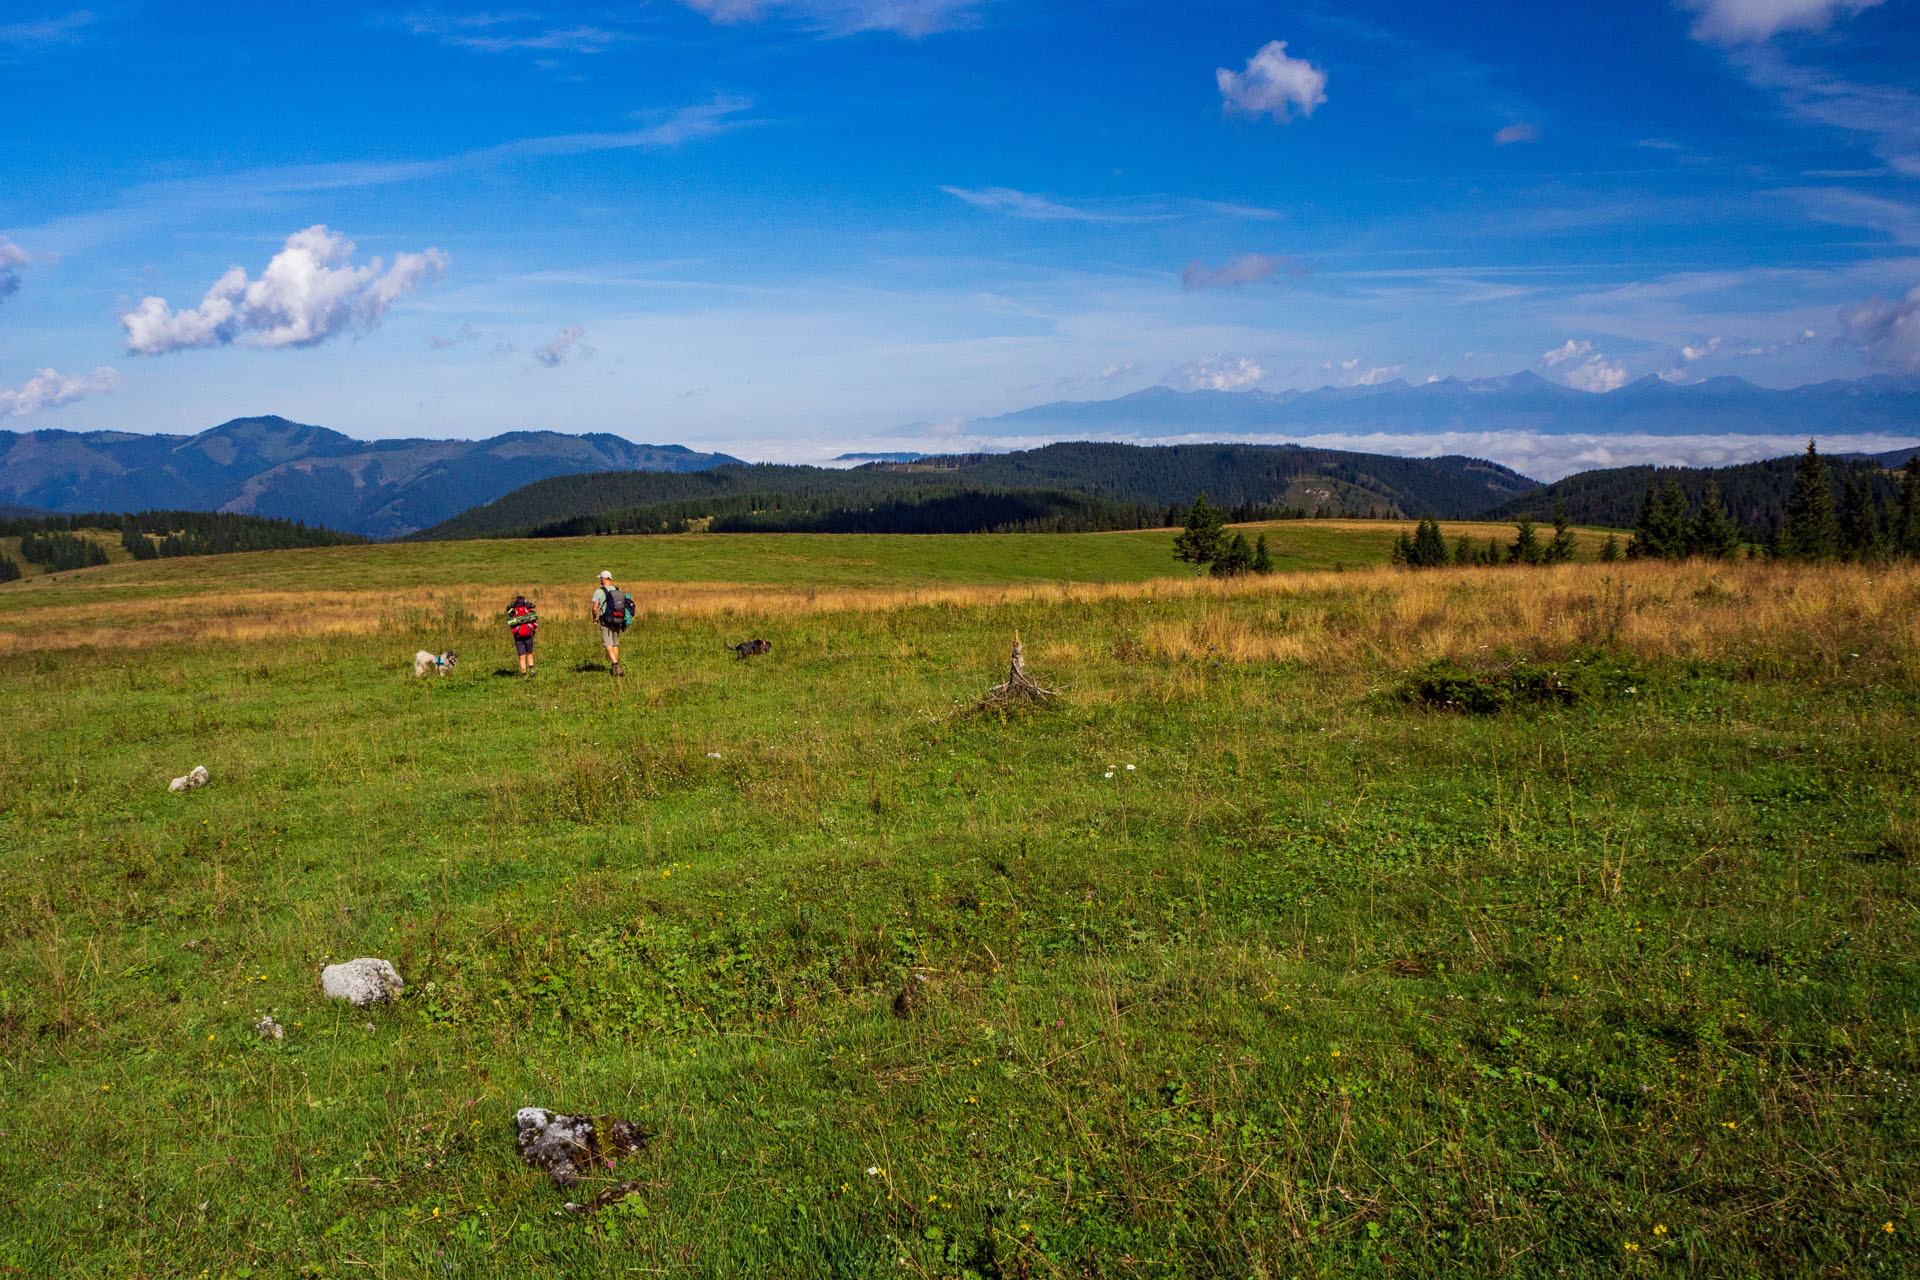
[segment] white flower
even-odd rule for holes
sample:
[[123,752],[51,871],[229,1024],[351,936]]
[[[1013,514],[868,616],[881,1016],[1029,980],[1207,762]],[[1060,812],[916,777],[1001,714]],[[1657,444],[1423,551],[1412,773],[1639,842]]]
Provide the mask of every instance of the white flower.
[[1105,772],[1104,777],[1108,779],[1115,777],[1115,771],[1109,770]]
[[877,1176],[879,1172],[878,1166],[869,1166],[866,1171],[869,1176]]
[[1127,764],[1124,768],[1128,771],[1135,771],[1136,766],[1132,764]]

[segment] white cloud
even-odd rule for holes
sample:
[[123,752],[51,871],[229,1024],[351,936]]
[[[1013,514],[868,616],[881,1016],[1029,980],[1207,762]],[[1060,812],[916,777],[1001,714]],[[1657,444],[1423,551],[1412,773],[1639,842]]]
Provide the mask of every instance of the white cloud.
[[405,15],[396,22],[414,34],[437,39],[446,44],[481,52],[505,52],[521,50],[540,52],[597,54],[633,37],[629,34],[586,25],[563,27],[549,26],[536,15],[513,13],[488,13],[450,15],[428,12]]
[[1584,340],[1576,341],[1570,338],[1563,346],[1542,354],[1541,359],[1548,367],[1556,367],[1563,363],[1584,358],[1593,352],[1592,343]]
[[0,236],[0,299],[4,299],[18,290],[20,281],[16,268],[31,260],[31,256],[5,236]]
[[1396,364],[1389,366],[1377,366],[1357,375],[1354,379],[1354,386],[1375,386],[1394,379],[1404,371],[1405,365]]
[[1166,380],[1168,384],[1189,390],[1242,391],[1253,388],[1266,376],[1266,372],[1254,357],[1211,356],[1174,370]]
[[558,331],[553,340],[535,349],[534,357],[541,365],[551,368],[567,362],[571,357],[590,358],[595,354],[595,349],[584,342],[585,330],[580,326],[568,326]]
[[1613,392],[1628,382],[1628,374],[1624,367],[1606,360],[1603,355],[1596,354],[1591,359],[1567,372],[1563,379],[1566,385],[1575,389],[1595,393]]
[[291,235],[257,280],[250,281],[243,267],[231,267],[206,294],[198,307],[173,311],[162,297],[150,296],[121,316],[130,354],[157,355],[189,348],[241,344],[265,348],[312,346],[344,332],[365,332],[377,327],[395,300],[435,280],[448,266],[448,257],[438,249],[396,254],[390,269],[377,257],[361,268],[349,265],[354,242],[320,224]]
[[0,419],[26,415],[42,409],[60,406],[90,395],[111,391],[118,385],[119,375],[113,368],[103,366],[94,370],[89,376],[61,375],[51,368],[40,369],[32,379],[18,389],[0,388]]
[[95,21],[95,15],[89,11],[77,10],[56,18],[0,24],[0,50],[11,48],[37,49],[54,45],[77,43],[80,31]]
[[1874,357],[1908,372],[1920,373],[1920,287],[1916,287],[1896,303],[1877,296],[1865,303],[1844,308],[1839,312],[1839,320],[1846,338]]
[[1785,30],[1822,30],[1839,14],[1849,15],[1879,5],[1883,0],[1683,0],[1684,7],[1698,15],[1693,30],[1694,38],[1725,44],[1736,44],[1765,40]]
[[1305,60],[1287,56],[1285,41],[1273,41],[1264,46],[1249,59],[1242,73],[1219,67],[1215,74],[1226,112],[1255,116],[1269,115],[1278,122],[1287,123],[1297,114],[1304,118],[1325,102],[1326,73]]
[[1722,344],[1722,338],[1715,336],[1699,346],[1685,345],[1680,350],[1680,358],[1684,363],[1691,364],[1717,352]]
[[1494,136],[1494,142],[1497,147],[1520,143],[1528,143],[1538,140],[1540,133],[1538,126],[1525,122],[1520,122],[1501,128]]
[[784,16],[831,35],[845,35],[865,31],[888,31],[915,39],[974,23],[977,0],[680,0],[684,4],[717,23],[729,24],[759,20],[770,15]]
[[1142,221],[1142,218],[1096,212],[1065,205],[1031,194],[1003,187],[972,189],[943,185],[940,190],[977,207],[1017,217],[1035,220],[1102,222]]
[[1219,268],[1208,267],[1201,259],[1190,262],[1180,274],[1183,287],[1193,290],[1234,286],[1266,280],[1292,261],[1287,257],[1259,254],[1243,254],[1234,256]]

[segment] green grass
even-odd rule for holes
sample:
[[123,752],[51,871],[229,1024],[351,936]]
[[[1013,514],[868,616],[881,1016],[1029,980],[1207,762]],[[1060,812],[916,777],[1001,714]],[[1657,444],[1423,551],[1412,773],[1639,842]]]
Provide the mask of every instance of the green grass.
[[[1134,599],[734,619],[776,639],[770,659],[733,662],[705,621],[650,619],[628,643],[629,679],[610,683],[584,625],[544,628],[538,679],[518,682],[494,630],[136,651],[15,654],[1,678],[11,731],[0,769],[0,1039],[8,1097],[0,1153],[0,1270],[25,1275],[1527,1276],[1913,1274],[1916,1179],[1914,893],[1920,692],[1883,637],[1839,636],[1866,656],[1837,675],[1786,634],[1764,665],[1615,658],[1576,706],[1466,718],[1404,708],[1395,668],[1156,659],[1144,636],[1202,613],[1245,628],[1281,625],[1267,602]],[[527,1104],[616,1113],[655,1130],[655,1145],[584,1189],[631,1177],[641,1193],[588,1220],[513,1155],[511,1113]],[[404,583],[422,547],[232,557],[236,577]],[[743,538],[622,542],[664,577],[775,571]],[[404,1001],[363,1014],[320,1000],[319,966],[358,954],[387,956],[409,979]],[[1003,719],[958,710],[999,676],[1015,628],[1063,705]],[[432,547],[473,557],[451,575],[538,579],[580,562],[580,549],[536,543]],[[858,540],[797,576],[913,571],[880,540]],[[405,655],[454,644],[463,657],[453,678],[406,679]],[[974,540],[911,540],[931,562],[990,565]],[[919,1016],[894,1017],[892,997],[915,971],[931,981]],[[164,780],[204,762],[206,790],[169,796]],[[271,1011],[290,1033],[264,1044],[249,1028]],[[1373,600],[1326,598],[1362,627]]]

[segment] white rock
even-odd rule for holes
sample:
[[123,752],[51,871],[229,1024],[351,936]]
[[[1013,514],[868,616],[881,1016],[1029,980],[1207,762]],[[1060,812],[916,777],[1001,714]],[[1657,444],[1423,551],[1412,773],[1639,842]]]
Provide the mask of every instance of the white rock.
[[363,957],[323,968],[321,978],[323,993],[329,998],[346,1000],[357,1007],[364,1007],[398,996],[404,987],[404,981],[392,965],[384,959]]
[[255,1032],[263,1039],[280,1040],[285,1038],[285,1028],[270,1015],[265,1015],[254,1026]]
[[172,779],[169,785],[169,791],[175,793],[197,788],[207,784],[209,776],[204,765],[198,765],[188,774]]

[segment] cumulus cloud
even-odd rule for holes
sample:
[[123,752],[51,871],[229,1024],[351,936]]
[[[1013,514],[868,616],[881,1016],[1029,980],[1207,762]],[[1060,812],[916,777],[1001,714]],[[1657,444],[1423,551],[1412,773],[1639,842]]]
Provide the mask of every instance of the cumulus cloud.
[[30,256],[5,236],[0,236],[0,299],[4,299],[18,290],[20,281],[16,268],[30,261]]
[[1612,392],[1628,382],[1628,373],[1623,366],[1606,360],[1603,355],[1595,354],[1592,358],[1568,371],[1563,379],[1566,385],[1575,389],[1595,393]]
[[1231,258],[1219,268],[1208,267],[1201,259],[1190,262],[1180,274],[1183,287],[1192,290],[1237,286],[1268,279],[1282,269],[1291,267],[1291,258],[1260,254],[1241,254]]
[[1388,366],[1376,366],[1354,376],[1352,385],[1363,386],[1373,386],[1382,384],[1399,376],[1404,371],[1405,365],[1396,364]]
[[533,354],[536,361],[548,368],[556,367],[576,356],[585,359],[595,354],[595,350],[584,342],[585,330],[580,326],[569,326],[560,330],[550,342],[535,349]]
[[1820,30],[1829,25],[1836,16],[1852,14],[1879,5],[1883,0],[1682,0],[1684,7],[1697,15],[1693,30],[1694,38],[1724,44],[1740,44],[1765,40],[1785,30]]
[[680,0],[683,4],[717,23],[730,24],[754,21],[773,15],[789,18],[831,35],[845,35],[865,31],[888,31],[915,39],[974,23],[978,0]]
[[1581,359],[1590,355],[1593,351],[1592,343],[1584,340],[1578,341],[1570,339],[1562,346],[1543,354],[1540,359],[1549,367],[1554,367],[1567,362]]
[[[1688,376],[1688,367],[1718,352],[1723,344],[1723,338],[1716,336],[1700,344],[1684,344],[1677,352],[1674,367],[1658,375],[1661,379],[1670,383],[1684,383]],[[1766,348],[1755,348],[1742,354],[1766,354]]]
[[1287,123],[1296,115],[1304,118],[1325,102],[1326,72],[1307,61],[1286,55],[1286,41],[1272,41],[1260,49],[1248,61],[1242,73],[1219,67],[1215,76],[1226,112],[1253,116],[1270,115],[1276,122]]
[[118,385],[119,375],[113,368],[103,366],[94,370],[90,375],[62,375],[52,368],[42,368],[25,384],[17,389],[0,387],[0,419],[26,415],[42,409],[60,406],[92,395],[111,391]]
[[1167,382],[1173,386],[1190,390],[1243,391],[1253,388],[1266,376],[1266,372],[1254,357],[1211,356],[1179,368],[1169,375]]
[[395,300],[439,278],[450,260],[438,249],[396,254],[390,269],[377,256],[364,266],[350,265],[354,242],[319,224],[291,235],[255,281],[239,266],[231,267],[210,289],[197,307],[173,311],[162,297],[150,296],[120,317],[130,354],[157,355],[192,348],[240,344],[264,348],[313,346],[342,333],[370,331],[378,326]]
[[1845,340],[1857,345],[1871,357],[1906,371],[1920,373],[1920,287],[1916,287],[1896,302],[1876,296],[1865,303],[1844,308],[1838,314]]
[[1501,128],[1494,136],[1494,144],[1499,146],[1537,141],[1541,133],[1537,125],[1525,122],[1519,122]]

